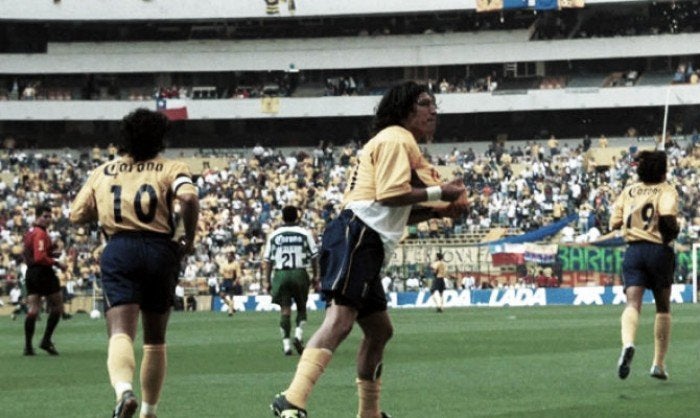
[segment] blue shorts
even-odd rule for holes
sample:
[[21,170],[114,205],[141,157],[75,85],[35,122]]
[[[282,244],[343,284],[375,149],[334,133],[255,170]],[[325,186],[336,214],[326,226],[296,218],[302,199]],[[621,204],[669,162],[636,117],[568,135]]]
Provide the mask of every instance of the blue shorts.
[[227,295],[232,296],[234,293],[234,280],[232,279],[223,279],[221,284],[220,291],[221,292]]
[[347,306],[357,309],[359,318],[387,309],[387,302],[385,293],[380,281],[380,274],[384,259],[384,252],[382,240],[377,233],[366,225],[350,210],[344,210],[338,217],[329,223],[323,235],[320,256],[320,269],[322,284],[322,291],[327,301],[334,300],[336,304]]
[[141,232],[120,233],[113,236],[108,242],[100,262],[103,292],[105,300],[105,310],[118,305],[137,303],[143,311],[158,313],[165,313],[173,304],[175,287],[177,283],[180,268],[180,264],[177,252],[177,244],[164,234]]
[[446,287],[445,279],[443,278],[435,278],[432,283],[431,285],[430,292],[433,293],[437,291],[441,294],[445,291]]
[[670,287],[673,281],[673,276],[675,268],[675,255],[673,250],[670,246],[642,241],[630,243],[626,250],[623,262],[622,271],[625,289],[631,286],[638,286],[650,289],[661,289]]

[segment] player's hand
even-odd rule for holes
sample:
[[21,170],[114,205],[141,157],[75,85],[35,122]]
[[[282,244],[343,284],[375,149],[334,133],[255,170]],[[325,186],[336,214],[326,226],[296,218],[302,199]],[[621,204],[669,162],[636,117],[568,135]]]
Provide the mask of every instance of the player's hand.
[[441,217],[447,217],[455,219],[462,217],[469,209],[469,205],[466,190],[458,199],[452,202],[446,207],[434,209]]
[[467,195],[467,189],[454,201],[452,201],[448,207],[451,206],[453,210],[454,210],[461,214],[466,212],[469,208],[469,201]]
[[189,240],[185,238],[187,237],[183,237],[178,240],[178,255],[181,260],[186,256],[194,253],[194,240]]
[[459,199],[462,194],[466,192],[466,188],[462,179],[460,178],[456,178],[450,182],[444,183],[441,186],[442,196],[441,200],[449,202],[453,202]]

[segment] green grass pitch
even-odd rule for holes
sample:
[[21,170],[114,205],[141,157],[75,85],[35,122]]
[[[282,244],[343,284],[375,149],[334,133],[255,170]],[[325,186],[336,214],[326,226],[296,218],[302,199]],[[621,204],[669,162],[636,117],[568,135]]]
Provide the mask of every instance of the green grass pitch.
[[[391,310],[396,332],[386,351],[383,381],[382,408],[397,418],[450,417],[700,417],[700,305],[673,305],[672,341],[668,359],[670,381],[660,382],[647,376],[653,354],[653,306],[644,305],[637,341],[637,352],[629,379],[622,381],[615,375],[619,350],[619,318],[622,306],[502,308],[455,308],[438,315],[431,309]],[[240,313],[232,318],[220,313],[180,313],[173,313],[168,337],[169,369],[159,411],[159,417],[272,417],[268,404],[274,394],[287,387],[299,358],[282,356],[277,313]],[[0,416],[11,418],[109,417],[115,399],[106,373],[106,337],[104,321],[78,314],[70,321],[60,322],[54,341],[61,355],[53,358],[39,349],[36,357],[22,357],[23,317],[13,322],[7,317],[0,317]],[[355,417],[357,400],[354,382],[354,358],[360,332],[357,327],[335,355],[312,395],[308,408],[311,417]],[[307,338],[319,326],[323,313],[311,312],[306,331]],[[37,342],[45,326],[45,319],[37,324]],[[139,336],[137,348],[137,363],[141,354]]]

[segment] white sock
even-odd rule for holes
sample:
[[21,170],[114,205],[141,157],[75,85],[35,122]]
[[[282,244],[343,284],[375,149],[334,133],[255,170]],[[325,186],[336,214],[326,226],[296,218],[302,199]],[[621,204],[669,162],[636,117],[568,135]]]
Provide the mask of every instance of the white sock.
[[290,339],[288,338],[283,338],[283,345],[284,351],[290,351],[291,349]]
[[119,383],[115,383],[114,387],[117,400],[120,400],[123,393],[129,390],[133,390],[132,384],[128,382],[117,382]]
[[300,325],[295,328],[295,336],[298,340],[302,341],[303,339],[303,330],[301,326],[303,323],[303,321]]
[[140,415],[149,415],[154,416],[156,415],[157,405],[151,405],[145,402],[142,402],[141,406]]

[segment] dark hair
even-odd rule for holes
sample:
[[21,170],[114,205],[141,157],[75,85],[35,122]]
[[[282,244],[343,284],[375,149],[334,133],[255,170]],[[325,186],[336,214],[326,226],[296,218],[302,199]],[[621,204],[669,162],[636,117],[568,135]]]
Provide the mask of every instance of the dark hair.
[[667,169],[667,157],[664,151],[641,151],[634,157],[638,164],[637,169],[639,180],[645,183],[655,184],[664,181]]
[[48,212],[52,212],[52,210],[51,206],[42,203],[42,204],[35,206],[35,215],[36,217],[40,217],[43,213]]
[[153,158],[165,148],[163,137],[169,128],[169,122],[166,116],[160,113],[143,108],[140,108],[130,113],[123,118],[121,126],[122,142],[120,149],[131,156],[136,161],[144,161]]
[[439,252],[436,254],[436,258],[439,260],[443,260],[444,256],[442,253]]
[[289,205],[291,206],[286,206],[282,208],[283,221],[286,223],[294,223],[297,221],[298,217],[298,209],[294,206]]
[[418,96],[423,93],[427,93],[432,97],[434,97],[427,85],[419,84],[412,81],[408,81],[393,87],[385,93],[377,107],[371,128],[371,136],[375,135],[384,128],[395,125],[400,125],[403,120],[413,111]]

